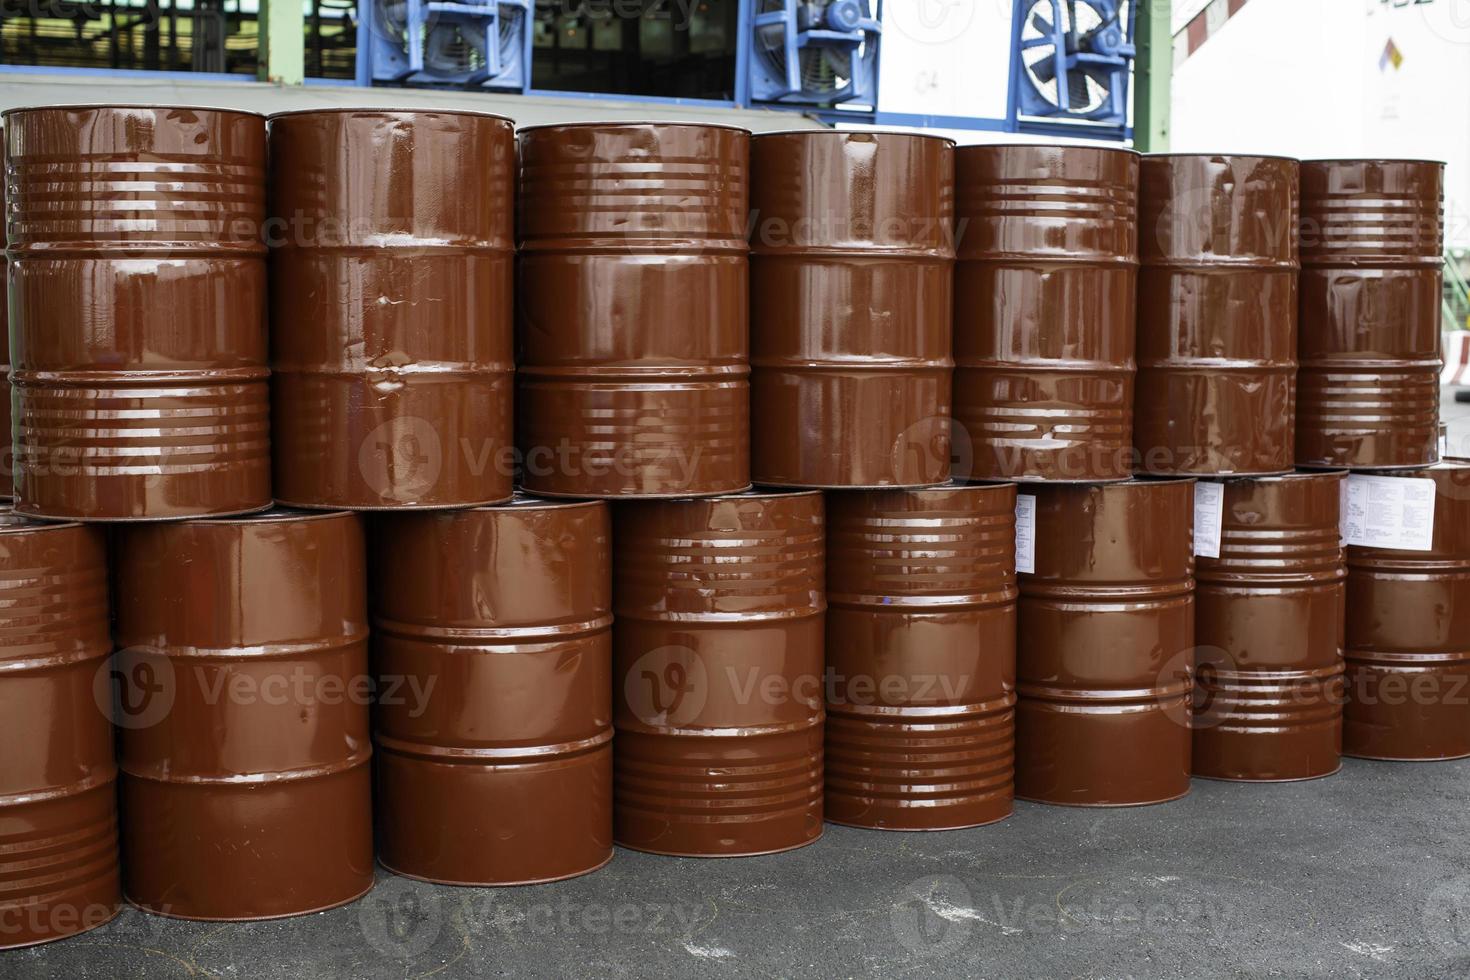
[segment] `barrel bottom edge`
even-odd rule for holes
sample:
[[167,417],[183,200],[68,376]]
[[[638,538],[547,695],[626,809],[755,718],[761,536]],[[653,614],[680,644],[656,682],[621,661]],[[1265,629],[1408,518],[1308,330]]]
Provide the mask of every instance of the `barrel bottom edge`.
[[608,855],[597,864],[571,872],[547,877],[508,881],[457,880],[416,874],[398,869],[379,857],[376,862],[380,867],[396,876],[432,884],[454,887],[479,888],[504,888],[545,884],[569,880],[591,874],[607,866],[614,859],[615,851],[610,849]]
[[828,490],[859,490],[870,491],[893,490],[919,490],[945,486],[950,480],[949,475],[936,481],[908,483],[898,482],[878,484],[864,483],[824,483],[753,479],[752,488]]
[[1165,469],[1138,469],[1135,474],[1140,477],[1197,477],[1203,479],[1234,479],[1255,478],[1290,475],[1296,472],[1295,466],[1284,469],[1254,470],[1241,470],[1224,472],[1169,468]]
[[1368,754],[1363,752],[1351,751],[1345,749],[1342,753],[1344,757],[1359,759],[1367,761],[1391,762],[1427,763],[1455,761],[1470,758],[1470,752],[1453,755],[1419,756],[1401,756]]
[[318,502],[303,502],[286,498],[277,498],[275,502],[280,506],[313,511],[337,511],[346,510],[376,513],[411,512],[428,512],[444,510],[456,510],[499,505],[508,503],[515,497],[513,493],[507,496],[491,499],[455,502],[412,504],[361,504],[353,502],[330,503]]
[[1172,796],[1146,800],[1118,802],[1084,802],[1060,801],[1025,795],[1020,792],[1016,792],[1016,799],[1044,805],[1086,809],[1121,809],[1157,805],[1176,801],[1189,795],[1190,789],[1186,787],[1184,791]]
[[1228,776],[1199,773],[1192,773],[1192,778],[1203,779],[1218,782],[1267,784],[1305,782],[1327,778],[1341,772],[1342,767],[1340,763],[1336,768],[1325,772],[1308,775],[1273,777],[1239,776]]
[[615,839],[614,844],[628,850],[654,855],[670,857],[712,859],[756,857],[785,853],[811,845],[822,838],[823,832],[820,828],[815,835],[804,841],[775,848],[749,851],[735,851],[718,853],[702,852],[690,852],[658,848],[630,843]]
[[669,493],[603,492],[597,493],[575,493],[537,489],[529,486],[520,486],[521,491],[533,496],[557,499],[586,500],[670,500],[717,497],[743,493],[752,489],[754,485],[748,482],[742,485],[727,489],[673,492]]
[[65,523],[80,522],[111,525],[149,523],[163,523],[245,516],[268,511],[276,502],[269,501],[264,504],[241,509],[214,511],[203,511],[183,514],[128,516],[121,517],[86,514],[63,515],[55,513],[45,514],[17,502],[11,509],[18,515],[39,520]]
[[953,477],[958,483],[971,484],[1015,483],[1021,485],[1051,485],[1084,486],[1099,484],[1123,483],[1136,478],[1131,474],[1111,477],[1064,479],[1032,475],[1007,476],[1003,475],[973,475]]
[[942,832],[981,828],[998,824],[1012,817],[1014,813],[1013,809],[1004,814],[981,821],[928,826],[887,826],[869,823],[863,823],[828,817],[824,818],[824,822],[837,826],[847,827],[865,831],[911,833]]
[[361,899],[374,889],[375,881],[370,880],[366,887],[351,896],[322,905],[303,909],[269,914],[228,916],[216,915],[194,915],[165,911],[153,908],[125,893],[124,897],[128,905],[150,915],[186,921],[217,922],[245,922],[268,921],[293,918],[328,911],[349,905]]
[[1432,460],[1420,463],[1414,463],[1383,465],[1370,465],[1351,462],[1298,461],[1296,465],[1297,469],[1316,470],[1335,470],[1348,469],[1354,472],[1365,472],[1372,473],[1405,471],[1421,469],[1434,465],[1439,460]]

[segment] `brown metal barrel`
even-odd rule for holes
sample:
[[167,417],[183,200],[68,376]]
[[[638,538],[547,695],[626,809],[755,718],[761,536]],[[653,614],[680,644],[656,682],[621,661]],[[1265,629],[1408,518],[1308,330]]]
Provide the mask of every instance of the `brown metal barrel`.
[[125,893],[132,903],[150,912],[191,919],[246,920],[298,915],[341,905],[367,892],[373,881],[369,714],[373,680],[368,672],[363,532],[354,514],[276,509],[246,518],[130,526],[118,536],[113,572],[117,607],[115,628],[125,704],[151,702],[160,706],[119,720]]
[[911,134],[813,131],[756,136],[751,143],[751,362],[752,476],[760,484],[811,487],[925,486],[944,482],[950,475],[951,290],[954,253],[953,144],[944,138]]
[[1142,157],[1140,166],[1137,372],[1133,419],[1133,441],[1140,471],[1156,474],[1205,475],[1252,475],[1290,472],[1294,465],[1294,410],[1296,361],[1298,161],[1280,157],[1177,154]]
[[1196,687],[1193,720],[1193,774],[1220,779],[1273,781],[1307,779],[1333,774],[1340,768],[1342,737],[1343,616],[1346,572],[1339,537],[1339,495],[1343,474],[1339,471],[1226,481],[1223,488],[1219,558],[1196,558]]
[[107,560],[102,532],[77,524],[42,524],[6,511],[0,512],[0,747],[0,949],[26,946],[75,935],[112,919],[121,905],[117,833],[116,784],[110,705]]
[[1016,605],[1015,554],[1015,486],[945,486],[929,489],[834,493],[828,498],[827,579],[829,609],[827,623],[826,820],[836,823],[895,830],[940,830],[987,824],[1010,815],[1013,803]]
[[6,186],[8,182],[3,171],[4,128],[0,124],[0,337],[8,338],[0,348],[0,397],[0,500],[12,499],[13,493],[13,456],[10,370],[7,279],[8,275],[4,250],[6,246]]
[[1191,746],[1190,719],[1194,634],[1194,591],[1192,546],[1193,480],[1131,481],[1109,485],[1022,487],[1020,495],[1035,495],[1034,573],[1019,575],[1015,790],[1018,797],[1047,803],[1088,806],[1123,806],[1162,802],[1184,796],[1189,790]]
[[336,109],[287,113],[271,117],[271,315],[275,497],[294,506],[359,509],[452,507],[506,501],[512,494],[512,335],[514,142],[512,122],[499,116],[473,112]]
[[1132,151],[1078,146],[965,146],[956,151],[957,266],[954,297],[954,434],[959,476],[993,480],[1110,481],[1131,477],[1137,249],[1136,216],[1139,158]]
[[6,115],[9,250],[16,511],[37,516],[94,520],[145,520],[248,512],[268,506],[271,500],[266,340],[265,186],[266,148],[264,118],[239,111],[161,107],[84,106],[10,110]]
[[1430,465],[1437,457],[1441,313],[1443,164],[1428,161],[1340,160],[1301,163],[1301,229],[1300,320],[1296,458],[1301,465],[1378,469]]
[[381,516],[374,528],[373,642],[379,695],[375,728],[380,862],[399,874],[453,884],[507,885],[556,880],[594,871],[612,858],[611,573],[608,506],[601,502],[557,502],[518,497],[509,505],[443,513]]
[[614,507],[614,837],[623,846],[662,854],[715,857],[772,853],[810,844],[822,834],[823,724],[824,513],[822,493],[754,492],[706,499],[630,502]]
[[745,130],[714,125],[599,123],[526,128],[520,132],[519,236],[520,258],[517,289],[517,440],[524,488],[542,495],[592,497],[678,497],[729,493],[749,486],[748,281],[746,236],[749,135]]
[[1355,757],[1394,760],[1432,760],[1470,757],[1470,460],[1457,458],[1423,469],[1393,475],[1432,480],[1437,488],[1431,551],[1402,551],[1351,546],[1347,547],[1346,702],[1344,709],[1344,754]]

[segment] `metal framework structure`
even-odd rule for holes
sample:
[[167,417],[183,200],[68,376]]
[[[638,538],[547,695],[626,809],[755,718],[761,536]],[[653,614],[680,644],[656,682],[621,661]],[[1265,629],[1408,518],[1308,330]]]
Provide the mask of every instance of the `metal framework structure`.
[[[1021,133],[1120,141],[1135,139],[1140,148],[1157,150],[1167,146],[1169,85],[1172,56],[1168,3],[1160,0],[1014,0],[1005,116],[996,118],[882,111],[877,71],[851,70],[846,85],[822,105],[805,100],[796,66],[800,50],[807,45],[845,46],[857,67],[861,43],[872,61],[881,39],[881,0],[827,0],[821,21],[795,19],[796,0],[744,0],[739,4],[733,99],[699,99],[539,89],[533,83],[530,19],[536,0],[400,0],[410,32],[428,16],[467,25],[462,30],[483,31],[483,66],[463,85],[562,98],[602,99],[706,107],[767,107],[800,111],[825,122]],[[258,80],[282,84],[342,84],[337,80],[306,78],[305,35],[301,0],[260,0]],[[356,83],[368,86],[387,77],[401,83],[427,83],[422,36],[410,34],[407,44],[376,22],[378,0],[358,0]],[[1117,72],[1106,111],[1037,113],[1035,61],[1023,60],[1023,48],[1046,47],[1060,102],[1069,102],[1069,72]],[[1077,4],[1105,11],[1126,9],[1127,25],[1095,53],[1077,49]],[[774,80],[757,47],[757,30],[779,25],[785,57],[785,77]],[[499,26],[507,6],[523,14],[519,57],[504,58]],[[1036,9],[1051,6],[1050,37],[1023,39],[1022,30]],[[236,73],[145,72],[179,78],[243,81],[251,76]],[[93,69],[0,65],[0,72],[96,73]],[[1070,10],[1071,38],[1067,38],[1061,15],[1064,2]],[[380,67],[397,52],[387,70]]]

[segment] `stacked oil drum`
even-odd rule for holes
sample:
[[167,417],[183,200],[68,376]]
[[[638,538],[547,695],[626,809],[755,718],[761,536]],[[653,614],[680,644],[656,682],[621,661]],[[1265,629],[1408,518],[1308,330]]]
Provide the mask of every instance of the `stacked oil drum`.
[[[0,515],[0,742],[16,748],[0,760],[0,948],[54,940],[107,922],[125,901],[156,914],[227,922],[302,914],[348,903],[372,888],[375,860],[400,875],[465,886],[540,883],[596,871],[622,846],[664,855],[739,857],[809,845],[827,822],[896,831],[977,827],[1009,816],[1016,797],[1060,805],[1133,805],[1179,798],[1194,775],[1271,781],[1330,774],[1346,753],[1393,760],[1470,756],[1470,596],[1470,462],[1438,461],[1434,440],[1440,172],[1436,164],[1137,154],[1095,147],[972,146],[912,133],[817,131],[760,135],[713,124],[582,124],[525,129],[488,113],[357,109],[260,115],[227,110],[97,106],[12,110],[4,121],[14,503]],[[1340,499],[1361,510],[1374,492],[1414,496],[1424,525],[1394,539],[1340,538]]]

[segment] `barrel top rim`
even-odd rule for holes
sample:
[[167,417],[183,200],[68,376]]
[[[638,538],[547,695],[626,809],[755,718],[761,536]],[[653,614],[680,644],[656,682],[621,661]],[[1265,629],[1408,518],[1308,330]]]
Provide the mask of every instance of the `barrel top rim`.
[[1218,158],[1232,158],[1239,159],[1246,158],[1274,160],[1300,164],[1305,161],[1301,158],[1284,154],[1240,151],[1204,151],[1198,152],[1161,151],[1140,153],[1141,160],[1160,159]]
[[1203,475],[1196,477],[1201,482],[1225,484],[1242,483],[1271,483],[1323,477],[1334,477],[1341,478],[1347,476],[1351,471],[1345,467],[1307,470],[1296,470],[1292,472],[1254,476],[1246,474],[1217,476]]
[[621,498],[622,502],[662,504],[711,504],[729,501],[770,499],[770,500],[824,497],[824,490],[807,488],[786,488],[754,485],[745,490],[706,496],[688,496],[657,498],[643,498],[631,497]]
[[[468,508],[466,512],[473,513],[505,513],[549,509],[563,510],[583,508],[606,508],[606,501],[602,499],[590,498],[585,499],[540,497],[517,489],[511,499],[495,504],[486,504]],[[433,512],[453,514],[459,511],[450,510]]]
[[441,108],[422,106],[408,106],[398,107],[379,105],[367,105],[363,106],[340,106],[288,109],[266,115],[267,121],[273,121],[279,118],[312,115],[361,113],[427,114],[468,116],[494,119],[515,125],[515,120],[504,114],[475,109]]
[[790,136],[857,136],[878,135],[912,137],[945,142],[953,147],[957,145],[956,139],[932,133],[905,131],[891,128],[887,129],[840,130],[827,128],[811,129],[794,128],[752,132],[752,141],[767,137]]
[[748,138],[753,133],[748,129],[728,123],[712,123],[688,121],[664,121],[652,119],[648,120],[596,120],[544,123],[518,128],[517,135],[528,133],[559,130],[600,129],[636,129],[653,127],[670,128],[719,129],[745,134]]
[[355,512],[345,509],[335,509],[323,510],[298,508],[273,503],[269,508],[249,513],[215,517],[204,515],[183,520],[163,522],[163,526],[173,525],[190,526],[210,526],[288,524],[333,520],[355,516]]
[[75,520],[51,520],[15,513],[11,504],[5,503],[0,509],[0,535],[78,528],[87,526],[82,522]]
[[1089,144],[1036,143],[1018,142],[998,142],[996,143],[976,143],[957,146],[956,152],[1004,149],[1090,150],[1109,153],[1114,153],[1135,158],[1141,158],[1145,155],[1130,147],[1116,146],[1101,146]]
[[267,114],[253,110],[222,106],[190,104],[104,102],[94,103],[66,103],[17,106],[0,111],[0,118],[7,118],[13,115],[32,112],[82,110],[119,110],[134,109],[226,113],[266,120]]
[[1410,164],[1433,165],[1443,167],[1447,165],[1445,160],[1423,157],[1337,157],[1301,158],[1300,164]]

